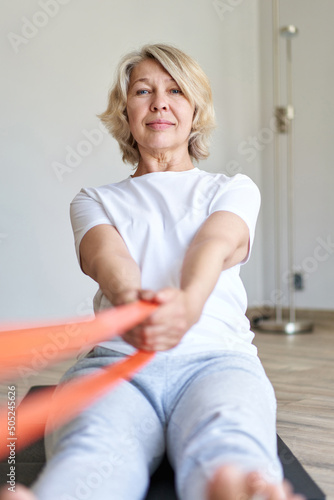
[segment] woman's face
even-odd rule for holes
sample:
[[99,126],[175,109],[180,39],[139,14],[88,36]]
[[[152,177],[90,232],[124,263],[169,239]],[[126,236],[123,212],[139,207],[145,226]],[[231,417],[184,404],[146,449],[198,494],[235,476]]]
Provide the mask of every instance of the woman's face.
[[154,154],[176,151],[182,149],[188,150],[188,140],[191,129],[194,112],[194,108],[185,97],[179,87],[169,74],[158,62],[148,59],[138,64],[133,70],[130,78],[127,101],[127,113],[131,132],[138,145],[141,155],[144,150]]

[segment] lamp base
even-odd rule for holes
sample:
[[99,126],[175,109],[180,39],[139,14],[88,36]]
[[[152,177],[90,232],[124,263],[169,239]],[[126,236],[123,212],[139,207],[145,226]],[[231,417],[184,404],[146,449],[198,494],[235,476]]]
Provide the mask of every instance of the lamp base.
[[264,320],[255,325],[255,329],[265,332],[281,333],[289,335],[300,333],[307,333],[313,331],[313,323],[306,321],[284,321],[268,320]]

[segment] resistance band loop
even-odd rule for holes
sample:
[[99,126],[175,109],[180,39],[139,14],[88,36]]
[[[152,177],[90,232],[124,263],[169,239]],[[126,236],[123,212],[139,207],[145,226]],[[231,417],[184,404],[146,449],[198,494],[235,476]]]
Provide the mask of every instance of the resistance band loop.
[[30,327],[18,327],[6,331],[0,330],[0,379],[7,378],[14,370],[22,369],[18,371],[19,376],[25,370],[33,369],[32,361],[37,358],[43,361],[43,367],[72,356],[75,352],[84,347],[88,349],[100,342],[108,340],[115,336],[121,335],[143,321],[156,309],[157,305],[143,301],[138,301],[133,303],[120,306],[100,312],[93,318],[84,318],[79,321],[69,321],[65,323]]
[[[69,421],[107,392],[125,379],[129,379],[154,357],[154,353],[139,351],[137,353],[120,362],[106,368],[96,374],[81,376],[57,388],[55,393],[53,388],[42,389],[24,399],[19,408],[16,421],[17,431],[15,436],[11,436],[8,440],[2,439],[0,450],[0,461],[8,457],[9,449],[7,445],[12,442],[14,449],[18,451],[43,436],[46,424],[48,420],[48,433]],[[0,414],[0,427],[2,436],[6,436],[6,431],[8,420],[8,412],[6,408]]]
[[[0,436],[8,436],[7,443],[2,439],[0,450],[0,460],[6,458],[9,452],[8,443],[17,451],[43,436],[47,419],[48,423],[48,432],[62,425],[74,417],[124,379],[129,379],[154,357],[154,353],[139,351],[133,355],[91,375],[82,376],[59,387],[56,392],[51,388],[44,389],[32,394],[24,399],[15,415],[15,435],[9,432],[9,416],[13,417],[13,408],[4,407],[0,412]],[[106,311],[97,314],[95,319],[87,321],[73,322],[64,324],[6,331],[0,332],[0,366],[3,362],[7,368],[11,369],[21,363],[28,363],[31,358],[31,349],[38,349],[41,353],[46,344],[50,342],[50,333],[64,332],[68,325],[73,326],[80,331],[77,335],[67,337],[68,342],[58,349],[50,363],[60,358],[73,355],[73,349],[85,346],[92,346],[96,343],[124,333],[145,319],[155,310],[157,305],[139,301],[134,303],[122,306]],[[5,374],[2,366],[0,374]],[[20,356],[15,356],[18,350]]]

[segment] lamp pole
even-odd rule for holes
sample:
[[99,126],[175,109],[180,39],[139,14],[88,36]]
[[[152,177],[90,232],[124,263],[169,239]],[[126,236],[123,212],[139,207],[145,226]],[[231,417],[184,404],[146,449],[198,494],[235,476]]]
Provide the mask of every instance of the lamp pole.
[[[272,1],[273,18],[273,94],[276,123],[274,142],[275,224],[275,278],[277,294],[275,300],[275,320],[263,320],[256,323],[256,328],[263,331],[292,334],[312,331],[313,325],[310,321],[296,321],[295,302],[294,273],[294,176],[293,139],[293,126],[294,112],[292,90],[292,40],[298,33],[298,29],[293,25],[288,25],[279,29],[279,0]],[[283,320],[282,295],[281,291],[282,271],[282,182],[280,158],[281,134],[286,134],[287,138],[286,179],[287,201],[287,231],[288,253],[287,257],[288,265],[288,289],[289,317],[287,321]],[[287,106],[280,106],[280,62],[279,39],[280,35],[286,39],[286,84]]]

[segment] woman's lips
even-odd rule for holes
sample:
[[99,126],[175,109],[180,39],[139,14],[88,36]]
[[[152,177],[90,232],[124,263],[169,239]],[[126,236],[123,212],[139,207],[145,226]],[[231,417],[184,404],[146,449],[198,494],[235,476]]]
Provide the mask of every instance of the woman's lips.
[[162,130],[172,127],[170,126],[174,126],[174,123],[167,120],[153,120],[155,121],[148,122],[146,125],[151,128],[155,130]]

